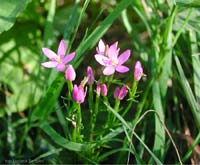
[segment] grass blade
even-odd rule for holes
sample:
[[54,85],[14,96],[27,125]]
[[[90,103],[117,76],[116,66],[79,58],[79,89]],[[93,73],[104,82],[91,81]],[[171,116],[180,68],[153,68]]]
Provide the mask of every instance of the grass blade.
[[185,94],[185,96],[191,108],[192,113],[194,118],[194,120],[198,129],[200,130],[200,111],[194,96],[189,84],[186,78],[181,65],[179,60],[178,57],[175,56],[175,60],[179,75],[179,77],[178,77]]
[[59,134],[50,126],[46,123],[43,123],[40,127],[55,143],[66,149],[73,151],[85,151],[92,147],[92,145],[83,144],[70,141],[63,137]]
[[162,105],[160,91],[159,84],[156,80],[153,84],[152,93],[153,91],[153,97],[154,107],[160,118],[160,120],[156,114],[155,117],[155,137],[153,150],[155,154],[163,160],[164,159],[163,155],[164,157],[165,135],[165,131],[160,121],[164,121],[164,111]]
[[[194,84],[194,88],[196,99],[199,106],[200,103],[200,66],[199,68],[200,64],[199,56],[192,56],[192,64],[193,68]],[[196,33],[192,31],[189,31],[190,41],[191,45],[190,43],[190,47],[191,51],[190,49],[192,55],[198,53],[198,46],[196,45],[197,41],[196,37]]]
[[140,142],[149,153],[155,161],[156,163],[161,164],[163,163],[155,156],[155,155],[148,147],[136,133],[132,129],[128,124],[119,114],[120,113],[118,113],[111,107],[106,103],[104,101],[104,103],[111,112],[119,119],[126,128],[126,129],[130,129],[128,130],[132,131],[133,134]]

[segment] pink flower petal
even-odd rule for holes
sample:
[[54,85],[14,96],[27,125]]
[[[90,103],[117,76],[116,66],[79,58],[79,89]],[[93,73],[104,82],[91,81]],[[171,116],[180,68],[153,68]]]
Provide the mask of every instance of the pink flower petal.
[[61,61],[65,64],[69,62],[74,58],[75,54],[75,52],[73,52],[71,53],[65,57],[63,57],[65,58]]
[[44,67],[49,68],[53,68],[57,66],[59,64],[56,62],[50,61],[48,62],[43,62],[41,65]]
[[62,63],[60,64],[58,64],[56,68],[57,71],[63,71],[65,69],[65,65]]
[[115,46],[117,49],[118,44],[118,41],[115,42],[115,43],[110,46],[110,47]]
[[127,50],[123,52],[118,58],[118,64],[120,65],[124,63],[129,59],[130,55],[130,50]]
[[88,65],[87,70],[88,84],[92,85],[94,82],[94,76],[92,68],[89,66]]
[[71,81],[71,82],[75,80],[76,76],[76,73],[72,65],[68,65],[65,72],[65,76],[66,80]]
[[78,103],[83,103],[86,95],[87,90],[86,88],[85,93],[83,88],[80,84],[78,87],[75,83],[73,90],[72,91],[72,96],[74,100]]
[[96,90],[97,95],[100,96],[101,88],[99,80],[97,83]]
[[50,60],[55,59],[57,58],[57,54],[51,50],[47,48],[42,48],[42,50],[45,56],[49,58]]
[[115,72],[115,68],[112,66],[108,66],[103,70],[103,74],[106,75],[111,75]]
[[126,85],[123,85],[123,86],[120,91],[118,97],[118,99],[123,100],[126,95],[127,95],[128,91]]
[[57,53],[61,58],[64,58],[64,56],[66,52],[66,48],[67,48],[64,40],[61,40],[59,44],[58,50]]
[[134,68],[134,77],[135,81],[139,81],[144,74],[143,71],[142,65],[140,61],[137,61]]
[[119,50],[116,45],[118,44],[114,44],[110,46],[108,50],[108,57],[111,59],[116,59],[118,55],[119,51]]
[[105,52],[105,45],[103,41],[102,40],[101,38],[100,41],[99,41],[97,49],[96,49],[98,54],[101,54]]
[[118,99],[119,94],[120,92],[120,88],[118,87],[117,86],[114,92],[114,98]]
[[125,66],[121,65],[120,65],[115,68],[117,72],[124,73],[129,71],[129,68]]
[[110,59],[104,56],[96,54],[95,57],[96,61],[102,65],[105,66],[109,66],[110,64]]
[[75,84],[73,88],[72,95],[73,99],[76,101],[77,101],[78,93],[79,93],[77,85]]
[[104,82],[101,86],[101,90],[102,96],[107,96],[107,87],[105,83]]

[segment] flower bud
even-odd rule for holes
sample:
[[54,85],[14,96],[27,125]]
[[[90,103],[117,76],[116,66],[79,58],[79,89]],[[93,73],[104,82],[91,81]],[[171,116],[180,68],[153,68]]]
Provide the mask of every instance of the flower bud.
[[66,71],[65,72],[65,76],[66,80],[70,81],[74,81],[76,77],[76,74],[74,69],[72,65],[68,65]]
[[101,92],[102,96],[107,96],[107,88],[106,84],[102,84],[101,87]]
[[92,68],[89,66],[87,68],[88,84],[92,85],[94,82],[94,76]]
[[80,84],[78,87],[75,83],[73,90],[72,91],[72,96],[74,100],[78,103],[83,103],[85,99],[86,94],[86,90],[85,92],[83,88]]
[[115,89],[114,94],[114,98],[116,99],[123,100],[126,95],[127,95],[128,91],[126,85],[123,85],[121,89],[118,87]]
[[142,66],[140,61],[137,61],[134,68],[134,79],[135,81],[139,81],[143,75],[144,75]]
[[119,94],[120,92],[120,88],[118,87],[117,86],[114,92],[114,98],[117,99],[118,99]]
[[101,87],[99,82],[97,82],[96,92],[99,97],[101,92]]

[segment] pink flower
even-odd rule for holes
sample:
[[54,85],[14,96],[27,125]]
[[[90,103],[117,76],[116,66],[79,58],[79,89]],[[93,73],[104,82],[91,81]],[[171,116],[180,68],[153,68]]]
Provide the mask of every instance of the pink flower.
[[92,85],[94,82],[94,76],[92,68],[89,66],[87,68],[88,84]]
[[78,87],[75,83],[73,90],[72,91],[72,96],[74,100],[78,103],[83,103],[84,102],[87,91],[86,89],[85,92],[83,88],[80,84]]
[[101,90],[102,96],[107,96],[107,88],[106,84],[102,84],[101,86]]
[[66,80],[71,81],[71,82],[75,80],[76,76],[76,73],[72,65],[68,65],[65,72],[65,76]]
[[99,45],[97,48],[97,53],[95,56],[96,61],[102,65],[105,66],[104,71],[103,69],[103,74],[106,75],[111,75],[116,71],[122,73],[128,72],[129,70],[129,68],[123,65],[121,64],[123,64],[129,59],[130,55],[130,50],[128,50],[124,51],[118,58],[119,51],[119,48],[117,47],[118,43],[119,42],[116,42],[109,47],[110,46],[105,46],[105,45],[102,40],[99,41]]
[[67,48],[65,43],[64,40],[61,40],[59,44],[58,50],[57,51],[57,55],[55,52],[48,48],[42,48],[42,50],[45,56],[49,58],[49,61],[47,62],[43,62],[42,65],[43,67],[50,68],[56,68],[57,71],[63,71],[65,68],[65,64],[66,64],[71,61],[74,57],[75,56],[75,52],[73,52],[69,54],[66,56],[65,57],[66,50]]
[[115,89],[114,94],[114,98],[117,99],[121,100],[124,99],[125,95],[126,96],[128,92],[126,85],[123,85],[121,89],[118,87]]
[[134,68],[134,79],[135,81],[139,81],[143,75],[144,75],[142,66],[140,61],[137,61]]

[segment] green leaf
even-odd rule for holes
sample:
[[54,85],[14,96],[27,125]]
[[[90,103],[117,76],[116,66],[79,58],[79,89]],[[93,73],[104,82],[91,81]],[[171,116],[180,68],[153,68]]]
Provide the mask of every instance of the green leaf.
[[63,75],[59,75],[53,82],[51,85],[51,86],[47,91],[45,95],[42,99],[39,104],[34,111],[33,111],[31,120],[34,120],[38,118],[42,120],[48,117],[48,116],[52,111],[53,110],[52,107],[54,107],[57,100],[58,95],[59,95],[61,90],[64,83],[64,77]]
[[85,151],[91,148],[93,146],[91,145],[83,144],[70,141],[63,137],[59,134],[50,126],[46,123],[43,123],[40,127],[54,142],[62,147],[72,151]]
[[8,30],[12,27],[15,22],[17,16],[24,10],[26,6],[31,0],[1,0],[0,15],[0,33],[4,32],[2,31],[6,31]]
[[192,91],[183,71],[183,69],[177,56],[175,56],[175,60],[179,75],[179,77],[178,77],[182,87],[185,94],[185,96],[191,108],[192,113],[194,118],[194,120],[199,131],[200,129],[200,110],[194,96]]
[[[162,159],[163,159],[164,152],[165,148],[165,131],[160,120],[156,114],[155,117],[155,137],[153,150],[156,155]],[[164,111],[162,105],[160,91],[159,85],[158,81],[154,81],[152,89],[154,106],[155,110],[159,115],[162,121],[164,121],[165,116],[164,115]]]
[[200,4],[199,0],[176,0],[177,5],[187,7],[200,7]]
[[190,42],[191,55],[193,55],[192,58],[193,73],[194,79],[194,85],[195,97],[197,101],[198,105],[200,102],[200,66],[199,68],[200,64],[199,56],[195,55],[196,54],[199,52],[197,43],[196,33],[195,32],[190,30],[189,32]]
[[[39,58],[38,54],[39,50],[38,42],[40,42],[40,34],[37,29],[37,25],[31,23],[27,23],[16,23],[15,28],[1,34],[0,47],[0,83],[8,89],[4,89],[8,93],[6,96],[6,104],[4,108],[10,113],[15,112],[23,111],[35,105],[39,100],[42,94],[43,81],[42,77],[38,75],[38,68],[40,67]],[[33,42],[33,38],[35,39]]]

